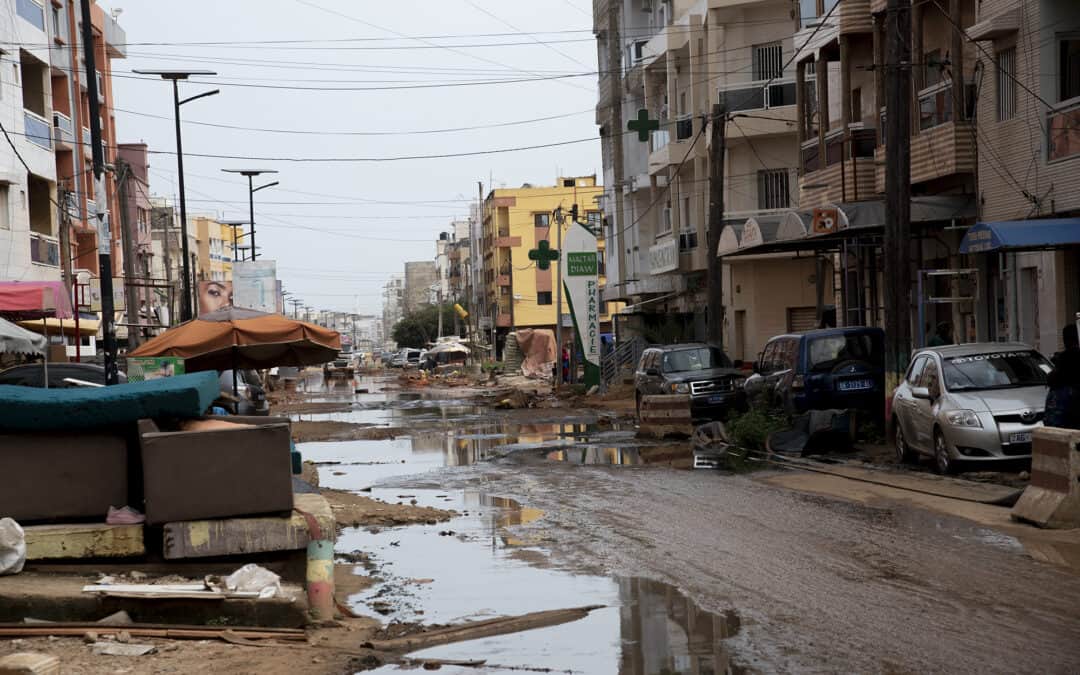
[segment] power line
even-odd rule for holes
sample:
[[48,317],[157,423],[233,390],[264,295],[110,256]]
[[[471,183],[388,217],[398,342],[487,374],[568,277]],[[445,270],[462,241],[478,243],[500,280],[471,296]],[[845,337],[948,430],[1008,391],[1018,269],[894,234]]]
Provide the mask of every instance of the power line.
[[[462,0],[467,4],[477,10],[513,30],[521,33],[520,29],[504,19],[482,7],[472,0]],[[577,64],[587,68],[590,67],[579,60],[552,46],[553,42],[539,40],[533,36],[529,36],[534,43],[547,47],[551,51]]]

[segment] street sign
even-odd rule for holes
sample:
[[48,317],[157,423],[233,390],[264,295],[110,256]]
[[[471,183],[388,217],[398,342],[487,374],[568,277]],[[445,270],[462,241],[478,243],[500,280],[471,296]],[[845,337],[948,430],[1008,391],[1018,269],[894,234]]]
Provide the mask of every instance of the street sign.
[[600,384],[600,309],[598,270],[598,248],[596,235],[583,225],[575,222],[571,224],[563,239],[561,275],[575,331],[577,348],[584,358],[585,366],[584,384],[588,387]]

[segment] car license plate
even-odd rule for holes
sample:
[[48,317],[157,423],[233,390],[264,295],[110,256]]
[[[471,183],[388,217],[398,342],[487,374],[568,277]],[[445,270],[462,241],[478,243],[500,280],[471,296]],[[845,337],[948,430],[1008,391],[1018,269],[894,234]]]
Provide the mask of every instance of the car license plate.
[[710,395],[707,400],[709,404],[719,404],[724,402],[725,398],[723,395]]
[[1032,442],[1032,434],[1029,432],[1018,432],[1010,434],[1009,439],[1009,443],[1028,443]]
[[873,381],[868,379],[863,379],[859,380],[854,380],[840,381],[838,387],[840,391],[852,391],[872,389],[874,385]]

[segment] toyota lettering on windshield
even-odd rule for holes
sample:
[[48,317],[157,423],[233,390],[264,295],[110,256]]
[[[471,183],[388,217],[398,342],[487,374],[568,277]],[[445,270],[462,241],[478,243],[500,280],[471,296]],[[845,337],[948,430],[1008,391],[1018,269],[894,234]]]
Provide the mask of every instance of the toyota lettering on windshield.
[[961,356],[944,359],[944,375],[946,386],[950,391],[962,391],[1040,386],[1046,386],[1047,374],[1053,369],[1048,361],[1038,353],[1028,350],[987,353]]

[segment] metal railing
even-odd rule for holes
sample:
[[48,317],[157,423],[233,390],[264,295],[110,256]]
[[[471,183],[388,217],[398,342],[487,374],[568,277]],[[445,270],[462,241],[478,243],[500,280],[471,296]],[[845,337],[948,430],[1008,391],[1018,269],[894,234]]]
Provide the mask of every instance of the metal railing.
[[30,232],[30,247],[31,261],[36,264],[55,267],[59,267],[60,263],[60,251],[59,242],[57,238],[35,232]]
[[634,372],[643,352],[648,346],[647,341],[640,337],[635,337],[628,340],[620,341],[614,350],[610,352],[601,359],[601,378],[603,383],[606,388],[616,382],[618,378],[623,377]]
[[793,78],[778,78],[774,80],[760,80],[755,82],[734,84],[720,90],[717,101],[729,112],[765,109],[791,105],[795,104],[796,85]]
[[28,141],[48,150],[52,150],[52,132],[50,123],[43,117],[29,110],[24,110],[24,130],[26,138]]
[[1075,100],[1071,103],[1047,112],[1047,161],[1059,160],[1075,156],[1080,154],[1080,100]]

